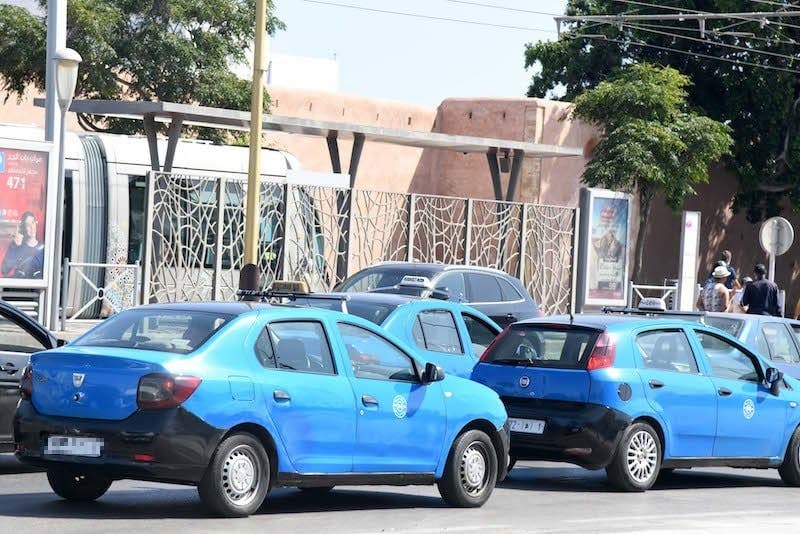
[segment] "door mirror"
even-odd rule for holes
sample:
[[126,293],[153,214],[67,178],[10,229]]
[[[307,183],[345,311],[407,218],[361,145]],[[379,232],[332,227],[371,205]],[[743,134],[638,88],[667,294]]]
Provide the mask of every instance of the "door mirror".
[[57,339],[56,342],[56,347],[62,347],[66,345],[67,345],[68,341],[64,339]]
[[445,375],[444,370],[440,367],[431,362],[427,362],[423,373],[422,380],[423,384],[427,384],[443,380]]
[[772,394],[777,396],[779,393],[780,385],[783,379],[783,374],[778,368],[771,367],[766,370],[765,375],[765,380],[768,385]]
[[450,300],[450,294],[447,288],[435,288],[431,290],[430,295],[431,298],[439,300],[446,300],[444,301]]

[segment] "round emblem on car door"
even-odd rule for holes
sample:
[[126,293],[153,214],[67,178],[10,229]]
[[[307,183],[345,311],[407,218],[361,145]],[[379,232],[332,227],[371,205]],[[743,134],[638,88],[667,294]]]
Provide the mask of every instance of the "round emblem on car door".
[[519,380],[519,384],[521,388],[526,388],[529,386],[530,382],[530,378],[527,376],[521,376]]
[[754,416],[755,412],[755,405],[751,399],[746,399],[743,404],[743,408],[742,409],[744,418],[749,420]]

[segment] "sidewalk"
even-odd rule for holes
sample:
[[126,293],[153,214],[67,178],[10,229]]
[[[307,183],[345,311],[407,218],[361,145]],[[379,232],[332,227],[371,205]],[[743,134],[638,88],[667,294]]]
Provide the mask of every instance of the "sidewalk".
[[55,330],[51,333],[58,339],[63,339],[67,341],[71,341],[101,322],[101,320],[83,320],[82,321],[66,322],[66,330]]

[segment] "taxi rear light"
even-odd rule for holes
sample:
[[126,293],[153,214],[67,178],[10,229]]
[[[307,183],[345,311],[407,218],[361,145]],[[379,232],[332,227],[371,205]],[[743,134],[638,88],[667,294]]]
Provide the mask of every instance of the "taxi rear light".
[[133,455],[133,456],[134,461],[141,462],[151,462],[155,461],[155,456],[150,454],[142,453],[137,453]]
[[484,362],[488,356],[493,351],[494,347],[498,344],[501,339],[509,333],[511,326],[507,326],[501,333],[496,336],[496,337],[489,345],[482,354],[479,360],[480,362]]
[[598,338],[590,355],[587,366],[588,371],[606,368],[613,366],[616,352],[616,341],[613,336],[603,331]]
[[31,366],[27,365],[24,369],[20,379],[20,397],[25,400],[30,400],[32,397],[33,383],[32,376],[33,372]]
[[165,409],[177,407],[190,397],[199,386],[202,380],[198,377],[181,375],[177,376],[166,374],[150,374],[144,376],[140,379],[137,391],[137,404],[139,408],[144,410]]

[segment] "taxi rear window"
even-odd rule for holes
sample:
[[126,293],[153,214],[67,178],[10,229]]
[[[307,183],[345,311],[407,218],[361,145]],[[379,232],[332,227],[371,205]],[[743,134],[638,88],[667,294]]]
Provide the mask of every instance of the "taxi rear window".
[[561,328],[536,325],[518,325],[512,327],[500,337],[482,358],[482,362],[491,364],[569,369],[583,369],[599,333],[595,330],[583,328]]

